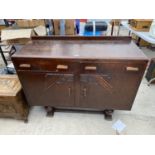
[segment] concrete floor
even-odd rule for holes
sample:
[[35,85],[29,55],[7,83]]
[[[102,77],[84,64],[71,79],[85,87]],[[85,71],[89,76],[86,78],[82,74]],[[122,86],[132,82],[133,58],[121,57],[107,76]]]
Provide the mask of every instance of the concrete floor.
[[[96,134],[107,134],[114,135],[117,133],[113,130],[112,126],[117,120],[121,120],[126,126],[125,130],[121,133],[126,135],[135,134],[155,134],[155,85],[147,86],[147,82],[144,77],[143,79],[138,92],[131,111],[115,111],[113,115],[113,121],[105,121],[103,114],[98,113],[78,112],[55,112],[54,117],[47,117],[44,108],[40,107],[33,107],[30,112],[28,125],[24,123],[24,122],[12,119],[8,119],[2,118],[0,120],[0,134]],[[155,51],[152,51],[146,48],[142,48],[142,51],[149,57],[155,57]],[[121,34],[128,34],[127,30],[122,30]]]

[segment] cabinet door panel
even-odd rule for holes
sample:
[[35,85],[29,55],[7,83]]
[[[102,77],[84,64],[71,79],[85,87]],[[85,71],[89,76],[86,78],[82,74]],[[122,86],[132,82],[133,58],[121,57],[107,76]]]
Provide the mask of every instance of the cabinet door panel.
[[43,98],[44,90],[43,92],[45,77],[44,79],[45,74],[44,73],[40,73],[28,71],[18,71],[18,75],[21,83],[29,105],[45,105],[45,102]]
[[73,82],[74,78],[72,74],[66,74],[46,73],[32,72],[26,71],[19,71],[18,73],[21,81],[27,98],[30,105],[43,105],[47,106],[48,105],[57,107],[73,106],[74,104],[74,89]]
[[134,101],[135,97],[136,94],[144,72],[145,64],[130,64],[120,63],[116,64],[115,63],[111,64],[103,64],[103,69],[102,71],[102,66],[99,67],[101,68],[99,72],[88,73],[84,73],[80,75],[80,99],[79,106],[87,108],[100,109],[111,109],[126,110],[130,110]]
[[74,78],[72,74],[46,74],[45,79],[46,79],[45,81],[44,94],[49,101],[49,104],[47,101],[47,104],[52,105],[58,107],[70,107],[74,106],[74,87],[73,82],[74,84]]
[[111,103],[110,99],[112,98],[113,90],[113,86],[112,86],[110,77],[106,75],[92,74],[81,74],[80,77],[80,100],[79,104],[84,107],[87,108],[102,109],[104,110],[105,107],[108,107],[107,103],[108,104],[110,105]]

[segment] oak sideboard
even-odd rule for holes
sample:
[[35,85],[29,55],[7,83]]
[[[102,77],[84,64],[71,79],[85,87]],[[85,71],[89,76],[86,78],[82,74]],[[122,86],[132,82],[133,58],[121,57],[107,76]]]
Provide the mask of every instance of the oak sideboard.
[[32,37],[32,43],[26,45],[18,52],[13,55],[12,59],[23,88],[25,95],[30,106],[45,106],[48,114],[53,114],[54,109],[92,110],[103,111],[106,118],[111,118],[113,110],[131,110],[133,103],[147,65],[148,59],[129,37],[93,37],[71,36],[56,36],[52,37]]

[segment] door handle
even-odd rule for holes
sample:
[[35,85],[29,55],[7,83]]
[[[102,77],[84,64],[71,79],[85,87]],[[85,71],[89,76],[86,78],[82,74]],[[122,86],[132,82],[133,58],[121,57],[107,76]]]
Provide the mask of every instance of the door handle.
[[98,68],[95,66],[85,66],[85,70],[96,70]]
[[31,64],[20,64],[19,67],[24,68],[31,68]]
[[68,68],[68,66],[67,65],[63,65],[59,64],[59,66],[58,64],[56,68],[58,69],[67,70]]
[[139,71],[139,68],[137,67],[128,67],[130,66],[126,67],[126,70],[129,71]]
[[68,91],[69,98],[71,95],[71,88],[69,86]]
[[85,88],[83,88],[83,96],[86,97],[87,95],[87,89]]

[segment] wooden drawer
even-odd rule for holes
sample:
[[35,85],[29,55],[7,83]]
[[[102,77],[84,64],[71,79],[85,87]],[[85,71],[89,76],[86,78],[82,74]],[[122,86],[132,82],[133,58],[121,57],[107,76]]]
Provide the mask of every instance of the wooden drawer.
[[138,73],[143,72],[143,70],[145,67],[145,63],[141,63],[135,62],[136,63],[125,61],[127,62],[123,62],[119,61],[121,62],[112,62],[98,63],[94,63],[84,62],[80,64],[80,70],[81,74],[86,74],[90,73],[99,74],[106,74],[110,73],[111,74],[118,73],[118,74],[123,72],[124,73],[129,73],[133,72],[134,73]]
[[58,72],[74,72],[75,70],[75,63],[70,63],[66,61],[62,60],[43,59],[13,59],[14,65],[15,63],[16,70],[28,70],[37,71]]

